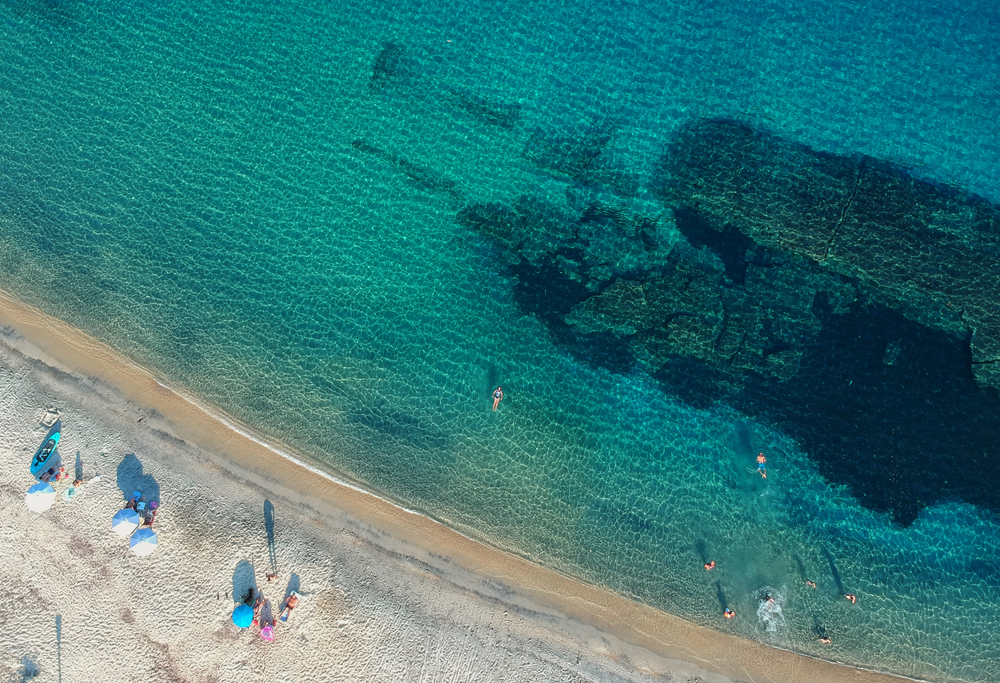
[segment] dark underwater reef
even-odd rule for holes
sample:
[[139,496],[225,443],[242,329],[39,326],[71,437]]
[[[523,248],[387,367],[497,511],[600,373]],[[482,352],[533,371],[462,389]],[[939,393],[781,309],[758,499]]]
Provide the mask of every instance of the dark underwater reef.
[[890,513],[902,527],[912,523],[923,506],[954,498],[1000,513],[1000,400],[995,387],[1000,384],[999,209],[984,200],[913,178],[898,167],[874,159],[823,154],[731,121],[701,121],[682,129],[662,156],[649,189],[659,201],[643,200],[613,185],[594,184],[586,169],[599,167],[604,137],[593,131],[579,143],[540,144],[541,134],[532,135],[524,156],[548,172],[561,172],[571,180],[565,202],[554,205],[526,195],[506,203],[470,204],[461,209],[456,219],[500,245],[519,305],[545,322],[556,341],[580,360],[624,373],[641,367],[674,395],[702,407],[718,400],[775,425],[798,440],[829,481],[845,484],[866,508]]
[[808,258],[829,272],[853,279],[868,297],[902,311],[907,317],[968,341],[973,372],[981,386],[1000,386],[1000,209],[983,199],[912,177],[893,164],[865,157],[848,157],[824,154],[731,121],[706,121],[683,129],[663,157],[652,190],[666,202],[695,210],[715,230],[731,227],[758,244]]

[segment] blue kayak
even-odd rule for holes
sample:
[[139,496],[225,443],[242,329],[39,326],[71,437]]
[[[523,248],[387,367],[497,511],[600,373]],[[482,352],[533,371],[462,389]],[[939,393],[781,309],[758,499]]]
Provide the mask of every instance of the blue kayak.
[[55,466],[58,461],[57,453],[56,449],[60,438],[61,430],[61,421],[57,421],[50,430],[42,444],[36,452],[32,460],[30,468],[30,473],[36,478],[50,467]]

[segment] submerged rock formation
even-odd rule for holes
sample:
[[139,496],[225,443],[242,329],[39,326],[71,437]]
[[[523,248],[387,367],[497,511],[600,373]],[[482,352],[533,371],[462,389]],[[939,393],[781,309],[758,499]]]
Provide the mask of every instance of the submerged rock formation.
[[[795,374],[801,354],[800,348],[819,332],[821,325],[812,310],[814,299],[821,291],[840,313],[856,298],[855,287],[848,279],[824,271],[802,258],[791,257],[744,239],[723,249],[708,229],[690,214],[679,213],[676,219],[651,212],[655,207],[578,190],[577,212],[570,207],[550,207],[524,196],[512,205],[495,203],[466,206],[457,219],[506,247],[520,264],[519,285],[523,290],[529,281],[537,281],[541,292],[522,291],[524,296],[541,302],[526,308],[553,324],[553,316],[578,335],[611,335],[628,345],[648,371],[655,374],[682,357],[708,362],[733,379],[735,389],[743,372],[752,371],[786,380]],[[677,239],[677,227],[687,239]]]
[[509,130],[514,129],[520,119],[521,113],[521,105],[517,103],[505,102],[485,97],[468,89],[452,87],[446,85],[443,89],[451,95],[456,106],[480,122]]
[[983,199],[912,177],[899,167],[866,157],[852,158],[821,153],[729,120],[700,122],[682,130],[663,158],[653,190],[666,201],[688,207],[716,230],[734,229],[758,244],[808,258],[828,271],[856,280],[865,294],[908,317],[969,342],[972,370],[981,386],[1000,386],[1000,210]]
[[361,139],[352,141],[352,147],[360,152],[371,155],[382,160],[401,173],[413,184],[426,192],[446,195],[455,200],[460,200],[461,196],[456,181],[432,169],[410,161],[403,157],[381,148]]
[[891,513],[900,525],[909,525],[924,506],[954,497],[1000,513],[1000,446],[995,435],[1000,432],[1000,303],[1000,210],[983,200],[918,180],[885,162],[824,154],[729,121],[706,121],[682,129],[653,174],[652,197],[629,185],[601,182],[593,171],[609,140],[609,129],[592,125],[577,139],[533,135],[524,156],[541,168],[568,178],[566,202],[554,204],[526,195],[511,201],[467,205],[456,218],[502,248],[502,267],[514,278],[514,294],[522,309],[546,322],[556,342],[582,361],[623,373],[641,366],[675,396],[702,406],[719,400],[795,436],[830,481],[847,484],[864,506]]
[[418,100],[447,106],[483,124],[509,130],[515,129],[521,118],[521,103],[507,102],[477,92],[470,88],[450,84],[440,69],[440,55],[433,55],[414,47],[406,47],[396,42],[387,42],[375,57],[370,67],[368,90],[372,95],[386,99],[396,99],[403,102]]
[[410,79],[414,70],[411,58],[407,54],[403,47],[393,42],[388,42],[376,57],[371,67],[371,73],[368,84],[369,92],[380,93],[387,91],[399,82]]

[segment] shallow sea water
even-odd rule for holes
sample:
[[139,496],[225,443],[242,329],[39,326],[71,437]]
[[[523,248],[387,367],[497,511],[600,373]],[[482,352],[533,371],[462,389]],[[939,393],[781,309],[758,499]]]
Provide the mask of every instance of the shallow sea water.
[[[622,171],[642,184],[672,131],[695,116],[736,116],[820,149],[877,156],[1000,200],[1000,144],[994,122],[998,69],[995,7],[758,3],[744,13],[726,3],[477,5],[458,1],[411,8],[378,3],[158,4],[6,2],[0,11],[0,286],[93,334],[243,420],[342,472],[479,538],[714,628],[819,657],[934,680],[990,681],[1000,679],[998,518],[958,502],[928,508],[906,530],[859,506],[844,488],[829,486],[794,441],[721,405],[701,411],[669,397],[649,377],[593,369],[556,348],[542,323],[518,310],[497,249],[455,221],[456,210],[472,201],[508,201],[525,193],[561,200],[571,181],[530,164],[521,152],[534,131],[578,133],[597,122],[614,122],[610,154]],[[388,42],[400,46],[388,87],[371,87],[373,64]],[[469,102],[518,104],[518,120],[504,126]],[[753,470],[756,451],[768,452],[770,478],[763,482]],[[782,619],[757,611],[766,593],[778,598]],[[507,393],[499,412],[488,410],[496,383]],[[720,617],[724,605],[738,612],[731,622]],[[815,642],[824,628],[834,644]]]

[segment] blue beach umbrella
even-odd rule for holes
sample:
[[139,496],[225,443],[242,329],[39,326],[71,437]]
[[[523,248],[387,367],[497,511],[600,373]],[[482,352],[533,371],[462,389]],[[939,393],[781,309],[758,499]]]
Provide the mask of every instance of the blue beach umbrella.
[[25,497],[25,501],[28,509],[34,512],[39,513],[43,512],[53,505],[56,496],[54,490],[48,483],[40,482],[30,487]]
[[157,549],[157,538],[155,533],[150,528],[146,527],[138,530],[133,533],[130,538],[130,546],[133,553],[138,556],[143,557],[148,555]]
[[246,628],[250,626],[254,616],[253,610],[249,605],[241,604],[235,608],[232,617],[233,623],[240,628]]
[[112,519],[112,529],[116,534],[125,538],[129,537],[139,527],[140,521],[139,514],[130,508],[125,508],[116,512]]

